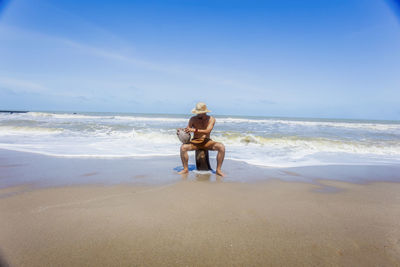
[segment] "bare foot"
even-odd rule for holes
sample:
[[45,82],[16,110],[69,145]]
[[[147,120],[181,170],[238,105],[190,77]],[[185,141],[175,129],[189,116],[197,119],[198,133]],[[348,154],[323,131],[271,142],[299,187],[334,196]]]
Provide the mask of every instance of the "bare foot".
[[181,171],[177,173],[180,174],[188,174],[189,170],[188,172],[188,169],[184,169]]
[[221,172],[223,171],[219,170],[216,170],[216,174],[223,177],[225,176],[225,174]]

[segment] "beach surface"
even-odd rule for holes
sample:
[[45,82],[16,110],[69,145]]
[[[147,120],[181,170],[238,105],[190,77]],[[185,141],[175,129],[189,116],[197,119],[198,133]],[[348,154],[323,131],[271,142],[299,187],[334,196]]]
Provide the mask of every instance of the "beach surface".
[[[47,157],[32,154],[0,150],[0,253],[2,262],[15,266],[233,266],[400,266],[400,183],[395,182],[397,175],[387,166],[386,179],[372,178],[374,167],[354,170],[348,165],[349,177],[325,178],[319,175],[326,169],[333,176],[345,173],[344,167],[331,167],[327,169],[309,168],[305,170],[268,170],[240,164],[233,161],[226,161],[227,177],[221,180],[213,174],[197,174],[193,172],[187,177],[178,176],[173,169],[180,159],[129,159],[107,160],[107,164],[100,159],[89,160]],[[315,179],[303,176],[314,171]],[[148,165],[153,163],[151,171],[147,171]],[[106,177],[114,181],[106,183]],[[343,182],[350,177],[352,182]],[[166,167],[157,161],[165,162]]]

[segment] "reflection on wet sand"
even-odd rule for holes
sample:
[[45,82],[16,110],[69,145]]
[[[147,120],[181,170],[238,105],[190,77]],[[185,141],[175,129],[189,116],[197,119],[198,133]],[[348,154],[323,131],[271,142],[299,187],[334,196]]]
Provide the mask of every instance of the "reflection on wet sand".
[[[186,174],[181,174],[182,180],[190,180],[191,178],[193,176],[194,180],[201,182],[212,182],[213,180],[214,175],[215,177],[215,181],[218,182],[222,182],[224,179],[224,177],[217,175],[210,171],[192,171],[194,172],[185,173]],[[191,174],[192,173],[194,175],[191,175]]]
[[207,172],[205,173],[195,173],[196,182],[197,181],[210,181],[211,179],[211,172]]

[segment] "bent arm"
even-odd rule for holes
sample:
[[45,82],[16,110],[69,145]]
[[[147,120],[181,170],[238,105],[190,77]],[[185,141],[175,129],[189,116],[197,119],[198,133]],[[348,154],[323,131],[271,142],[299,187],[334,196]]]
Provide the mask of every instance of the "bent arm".
[[190,117],[187,128],[192,128],[193,126],[193,116],[191,119]]
[[194,128],[192,128],[193,124],[193,118],[194,117],[190,118],[187,126],[185,129],[186,132],[194,132]]

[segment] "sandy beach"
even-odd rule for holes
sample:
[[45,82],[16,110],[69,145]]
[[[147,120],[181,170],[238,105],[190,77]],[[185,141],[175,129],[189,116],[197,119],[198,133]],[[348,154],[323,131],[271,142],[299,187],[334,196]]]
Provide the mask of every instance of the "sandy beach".
[[[0,193],[0,239],[2,260],[12,266],[130,266],[134,265],[155,266],[363,266],[395,266],[400,264],[400,184],[393,182],[352,183],[322,179],[311,182],[286,181],[274,178],[272,173],[270,179],[243,181],[234,178],[216,179],[214,174],[207,176],[176,177],[175,181],[170,180],[166,183],[141,183],[118,179],[116,184],[104,184],[101,178],[96,182],[89,170],[76,168],[85,182],[79,183],[71,177],[70,185],[52,184],[28,181],[9,184],[19,168],[29,168],[29,161],[36,160],[33,170],[40,173],[39,165],[47,169],[45,157],[25,153],[1,151],[2,186]],[[129,177],[136,177],[143,169],[136,167]],[[159,170],[159,176],[163,175],[162,168],[156,164],[153,169]],[[71,175],[71,170],[66,168],[58,172]],[[249,168],[250,175],[259,174],[257,170]],[[59,159],[66,167],[69,159]],[[104,164],[98,164],[98,172],[102,172]],[[109,167],[120,162],[115,160]],[[18,155],[19,161],[12,157]]]
[[277,266],[400,267],[400,0],[284,1],[164,1],[54,1],[0,0],[0,267],[217,266]]

